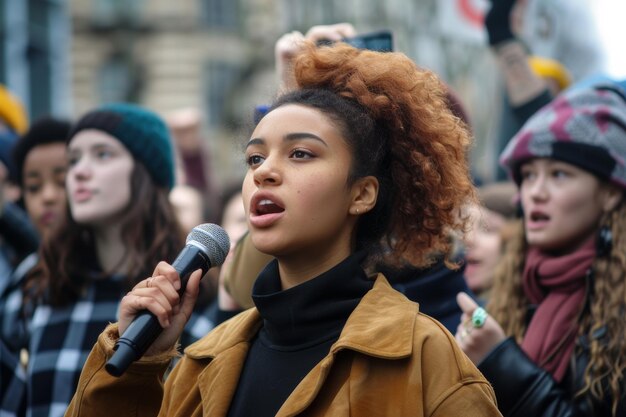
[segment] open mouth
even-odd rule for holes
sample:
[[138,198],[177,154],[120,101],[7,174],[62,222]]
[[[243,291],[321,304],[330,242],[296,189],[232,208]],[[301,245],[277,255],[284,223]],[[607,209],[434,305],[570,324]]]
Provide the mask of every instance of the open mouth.
[[547,215],[543,213],[539,212],[532,212],[530,218],[533,221],[537,221],[535,222],[542,221],[546,221],[550,220],[550,217]]
[[279,205],[271,200],[267,199],[262,199],[255,205],[255,209],[254,211],[256,215],[262,215],[280,213],[284,211],[284,208]]

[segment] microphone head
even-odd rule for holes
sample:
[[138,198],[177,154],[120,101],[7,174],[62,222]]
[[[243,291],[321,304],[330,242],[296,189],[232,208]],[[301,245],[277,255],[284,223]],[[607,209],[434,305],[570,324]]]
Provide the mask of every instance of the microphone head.
[[209,259],[211,266],[218,266],[223,263],[230,249],[230,240],[224,229],[217,225],[208,223],[205,223],[194,227],[187,237],[186,242],[188,244],[192,244],[203,249],[205,254]]

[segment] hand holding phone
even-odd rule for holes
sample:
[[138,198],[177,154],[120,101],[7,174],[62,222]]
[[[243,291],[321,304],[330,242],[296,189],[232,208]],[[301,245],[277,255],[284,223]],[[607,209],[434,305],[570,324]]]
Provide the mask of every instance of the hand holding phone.
[[319,25],[311,27],[304,36],[301,32],[295,31],[284,34],[275,45],[275,54],[276,70],[280,91],[288,91],[296,87],[292,66],[292,59],[302,48],[305,42],[314,42],[317,46],[329,45],[337,41],[343,41],[357,48],[366,49],[382,52],[388,52],[393,51],[393,39],[391,30],[381,30],[357,35],[354,26],[349,23],[338,23],[330,25]]
[[323,40],[338,41],[356,35],[356,31],[352,24],[348,23],[338,23],[329,25],[317,25],[310,28],[304,35],[300,32],[294,31],[285,34],[276,42],[274,51],[275,55],[276,69],[277,75],[280,83],[279,87],[280,91],[288,91],[296,87],[295,80],[293,79],[292,62],[293,57],[301,50],[306,42],[312,42],[317,44]]
[[383,52],[393,52],[393,43],[392,32],[388,30],[381,30],[379,31],[371,32],[343,39],[343,41],[357,48]]

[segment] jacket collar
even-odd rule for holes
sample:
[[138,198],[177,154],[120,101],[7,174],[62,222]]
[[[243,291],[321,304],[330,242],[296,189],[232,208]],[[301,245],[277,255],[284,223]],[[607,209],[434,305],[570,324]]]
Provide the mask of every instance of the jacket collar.
[[[333,355],[343,349],[349,349],[376,357],[394,359],[408,357],[412,353],[415,320],[417,305],[392,288],[383,275],[379,274],[371,291],[366,294],[348,319],[338,339],[330,350]],[[206,337],[188,347],[185,351],[186,356],[194,359],[213,358],[222,352],[240,343],[247,343],[255,336],[262,324],[260,315],[255,307],[247,310],[211,332],[211,337]]]
[[379,274],[372,290],[367,293],[349,318],[339,338],[331,349],[331,353],[335,353],[342,349],[349,349],[372,356],[390,359],[397,359],[410,356],[412,352],[415,320],[418,311],[417,304],[410,301],[405,296],[394,290],[383,275]]

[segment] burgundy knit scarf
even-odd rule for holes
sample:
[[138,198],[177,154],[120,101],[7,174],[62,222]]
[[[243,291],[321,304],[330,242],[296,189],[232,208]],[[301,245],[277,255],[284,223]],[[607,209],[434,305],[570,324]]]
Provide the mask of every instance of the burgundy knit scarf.
[[538,305],[537,309],[529,324],[521,346],[533,361],[551,373],[556,381],[561,382],[566,373],[575,345],[578,326],[577,319],[583,305],[585,294],[585,278],[587,271],[591,266],[596,255],[595,246],[595,239],[590,239],[583,247],[572,253],[561,256],[548,255],[534,248],[528,249],[523,278],[523,289],[530,301]]

